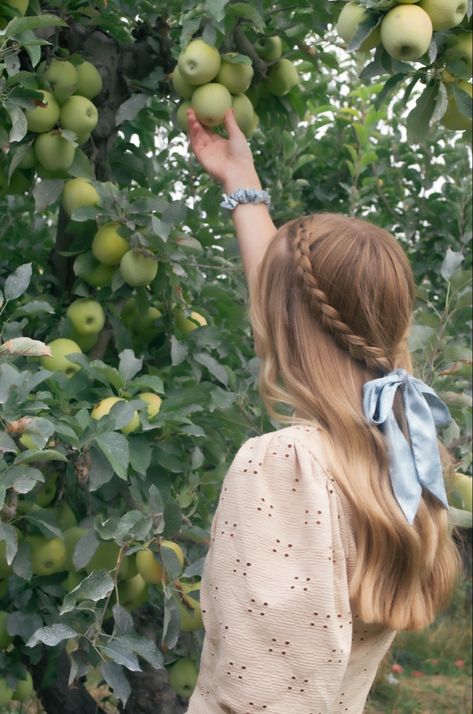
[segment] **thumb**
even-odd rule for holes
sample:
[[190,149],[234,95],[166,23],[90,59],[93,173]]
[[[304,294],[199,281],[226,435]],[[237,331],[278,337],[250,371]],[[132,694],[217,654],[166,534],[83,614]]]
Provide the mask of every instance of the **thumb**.
[[228,109],[224,116],[224,121],[227,132],[230,140],[235,139],[239,139],[243,138],[246,142],[246,139],[243,133],[240,129],[236,121],[234,111],[233,109]]

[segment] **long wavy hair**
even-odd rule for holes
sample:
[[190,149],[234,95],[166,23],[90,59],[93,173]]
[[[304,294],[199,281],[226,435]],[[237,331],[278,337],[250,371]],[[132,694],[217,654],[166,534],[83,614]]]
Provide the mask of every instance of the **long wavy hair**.
[[[331,472],[351,505],[357,552],[356,565],[350,581],[350,597],[360,617],[367,623],[379,623],[394,630],[417,630],[426,627],[449,602],[461,570],[461,558],[449,528],[447,510],[425,489],[413,525],[408,524],[393,494],[388,471],[388,458],[383,434],[365,420],[362,405],[363,383],[398,368],[413,372],[407,343],[415,297],[415,286],[412,271],[404,253],[392,234],[366,221],[324,212],[288,222],[276,233],[259,267],[250,312],[257,353],[261,359],[260,392],[270,415],[281,423],[310,422],[322,426],[334,455]],[[407,437],[401,397],[395,398],[395,416]]]

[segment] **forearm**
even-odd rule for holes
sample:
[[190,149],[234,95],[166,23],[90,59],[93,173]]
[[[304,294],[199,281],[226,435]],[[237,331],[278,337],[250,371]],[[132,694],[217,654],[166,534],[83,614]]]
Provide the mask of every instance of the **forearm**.
[[[250,295],[251,295],[256,275],[256,269],[266,250],[277,230],[272,220],[268,209],[265,204],[240,204],[232,211],[232,218],[235,226],[243,264],[247,280]],[[236,173],[223,184],[225,193],[230,194],[238,188],[254,188],[261,191],[261,184],[258,176],[254,168],[249,169]]]

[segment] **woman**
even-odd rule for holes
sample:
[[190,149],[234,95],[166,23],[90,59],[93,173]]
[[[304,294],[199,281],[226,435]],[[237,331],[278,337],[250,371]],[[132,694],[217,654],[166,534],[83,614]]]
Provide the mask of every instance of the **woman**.
[[[413,378],[407,343],[415,292],[412,272],[404,253],[390,233],[365,221],[336,214],[321,214],[294,219],[277,230],[272,221],[247,141],[229,110],[225,118],[228,140],[205,129],[189,109],[189,130],[192,149],[203,167],[225,187],[224,206],[231,208],[249,288],[251,317],[257,354],[261,359],[260,389],[270,414],[291,426],[248,440],[239,451],[223,483],[202,578],[201,601],[205,632],[198,682],[189,703],[188,714],[316,714],[361,713],[380,662],[398,631],[424,629],[448,602],[460,571],[460,558],[448,530],[446,497],[435,427],[449,422],[448,409],[425,384]],[[290,405],[294,414],[289,418],[277,413],[278,404]]]

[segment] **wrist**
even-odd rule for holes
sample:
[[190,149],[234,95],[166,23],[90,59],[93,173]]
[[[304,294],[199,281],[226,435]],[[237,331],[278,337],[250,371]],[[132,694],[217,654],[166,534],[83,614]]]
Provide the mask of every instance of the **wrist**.
[[259,190],[262,188],[261,183],[255,169],[250,169],[238,171],[236,171],[222,183],[225,194],[229,194],[240,188],[253,188]]

